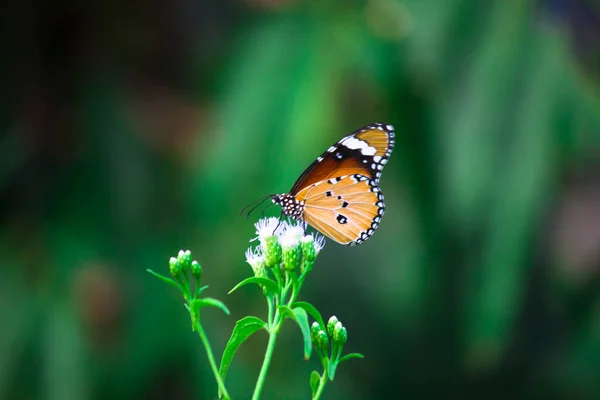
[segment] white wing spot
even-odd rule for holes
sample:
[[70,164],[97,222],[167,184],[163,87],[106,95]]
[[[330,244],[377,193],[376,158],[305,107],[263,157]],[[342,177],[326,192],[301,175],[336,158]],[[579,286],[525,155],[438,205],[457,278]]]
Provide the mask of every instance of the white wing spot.
[[352,150],[360,150],[362,155],[367,155],[372,156],[376,154],[376,148],[368,145],[368,143],[364,141],[358,139],[354,137],[350,137],[340,142],[347,147]]

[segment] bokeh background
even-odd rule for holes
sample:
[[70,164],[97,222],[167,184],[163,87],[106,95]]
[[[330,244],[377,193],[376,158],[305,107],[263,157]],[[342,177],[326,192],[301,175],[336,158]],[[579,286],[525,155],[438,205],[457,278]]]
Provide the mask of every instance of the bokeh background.
[[[305,167],[330,145],[354,129],[378,120],[396,126],[398,142],[381,180],[388,210],[377,233],[362,246],[349,248],[328,242],[302,295],[320,309],[326,319],[334,313],[350,331],[346,349],[367,356],[344,364],[324,394],[326,399],[441,398],[600,398],[600,3],[590,0],[235,0],[158,0],[126,2],[25,0],[5,3],[0,14],[0,205],[0,399],[214,399],[217,391],[198,338],[192,332],[179,294],[145,272],[146,268],[167,272],[167,260],[181,248],[189,248],[204,267],[208,295],[222,299],[232,311],[231,318],[211,310],[202,317],[215,350],[220,355],[236,320],[246,315],[265,316],[265,301],[255,288],[225,294],[252,270],[243,260],[258,214],[247,220],[237,214],[243,206],[264,194],[287,191]],[[291,322],[283,331],[266,385],[264,399],[309,399],[309,372],[318,366],[317,360],[302,361],[302,336]],[[227,378],[233,398],[249,399],[262,359],[267,335],[257,335],[241,348]]]

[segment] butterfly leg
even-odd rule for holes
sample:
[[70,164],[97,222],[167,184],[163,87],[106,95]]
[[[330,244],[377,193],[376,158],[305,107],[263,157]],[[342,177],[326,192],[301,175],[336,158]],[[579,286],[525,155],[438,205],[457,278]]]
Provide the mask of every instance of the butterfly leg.
[[273,235],[275,235],[275,233],[279,227],[283,218],[284,218],[284,213],[282,210],[280,217],[279,216],[279,221],[273,232]]

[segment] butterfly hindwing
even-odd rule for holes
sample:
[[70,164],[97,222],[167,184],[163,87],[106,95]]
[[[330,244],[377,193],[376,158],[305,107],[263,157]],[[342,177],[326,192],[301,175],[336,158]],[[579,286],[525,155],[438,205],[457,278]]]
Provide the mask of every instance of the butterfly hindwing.
[[296,195],[301,191],[311,185],[337,177],[349,175],[363,175],[378,183],[384,166],[387,162],[394,146],[395,140],[393,126],[380,123],[375,123],[359,129],[334,144],[313,163],[305,171],[295,183],[289,194]]
[[333,240],[341,244],[350,245],[360,244],[373,234],[378,225],[385,210],[383,195],[376,182],[367,176],[358,174],[354,174],[325,180],[311,185],[305,188],[297,194],[296,198],[304,203],[304,218],[306,222]]

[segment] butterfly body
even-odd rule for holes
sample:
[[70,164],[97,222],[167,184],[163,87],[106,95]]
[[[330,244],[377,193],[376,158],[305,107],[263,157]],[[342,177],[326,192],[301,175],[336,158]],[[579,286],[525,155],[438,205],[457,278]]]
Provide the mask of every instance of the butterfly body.
[[394,129],[391,125],[376,123],[362,128],[345,137],[333,145],[305,170],[289,192],[271,196],[272,202],[281,206],[283,214],[293,219],[305,221],[323,234],[339,243],[352,246],[363,242],[370,237],[378,226],[385,211],[384,198],[379,185],[381,173],[390,156],[394,146]]

